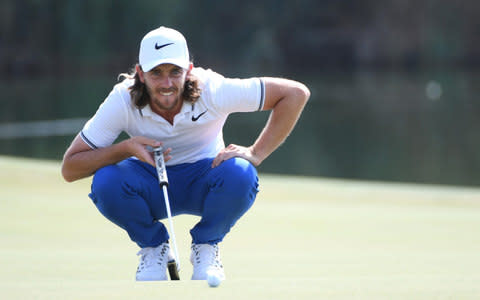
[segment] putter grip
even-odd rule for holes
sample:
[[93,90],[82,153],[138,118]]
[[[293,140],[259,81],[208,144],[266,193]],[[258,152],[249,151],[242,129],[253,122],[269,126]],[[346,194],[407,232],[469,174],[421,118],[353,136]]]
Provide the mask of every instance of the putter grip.
[[163,153],[163,149],[162,147],[158,147],[153,149],[156,168],[159,180],[159,183],[161,187],[165,185],[168,186],[168,180],[166,170]]

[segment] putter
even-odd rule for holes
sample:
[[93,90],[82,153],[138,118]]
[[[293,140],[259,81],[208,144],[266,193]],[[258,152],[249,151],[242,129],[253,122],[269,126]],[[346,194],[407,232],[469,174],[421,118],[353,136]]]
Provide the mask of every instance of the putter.
[[153,149],[154,157],[159,180],[159,184],[163,192],[169,225],[169,229],[173,245],[174,253],[174,258],[168,261],[168,269],[171,280],[180,280],[179,275],[180,267],[180,263],[176,241],[171,213],[170,205],[169,201],[167,188],[168,184],[168,180],[167,176],[162,147],[158,147]]

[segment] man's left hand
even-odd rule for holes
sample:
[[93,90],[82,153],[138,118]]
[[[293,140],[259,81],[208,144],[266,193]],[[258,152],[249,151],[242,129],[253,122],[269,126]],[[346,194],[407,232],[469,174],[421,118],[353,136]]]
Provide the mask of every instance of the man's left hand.
[[212,168],[216,167],[224,161],[234,157],[240,157],[245,159],[251,162],[254,166],[258,166],[262,161],[254,152],[253,147],[247,147],[231,144],[229,146],[220,151],[212,163]]

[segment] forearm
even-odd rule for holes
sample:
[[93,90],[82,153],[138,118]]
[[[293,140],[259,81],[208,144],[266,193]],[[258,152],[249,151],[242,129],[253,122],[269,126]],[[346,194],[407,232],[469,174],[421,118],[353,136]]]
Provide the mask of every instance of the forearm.
[[224,161],[234,157],[240,157],[246,159],[256,166],[257,166],[282,144],[294,128],[307,101],[310,96],[310,92],[306,86],[298,82],[290,80],[275,78],[268,78],[264,77],[265,87],[265,101],[264,110],[272,110],[268,121],[264,128],[252,146],[247,147],[231,144],[219,152],[212,163],[212,167],[216,167]]
[[278,101],[272,111],[266,125],[257,139],[251,147],[254,156],[258,158],[257,165],[261,163],[265,159],[281,145],[286,139],[293,129],[300,116],[303,109],[309,97],[309,92],[305,89],[299,89],[297,92],[293,93]]
[[[71,145],[67,150],[64,156],[62,167],[62,175],[66,181],[71,182],[91,175],[100,168],[107,165],[114,164],[129,157],[134,156],[140,160],[154,166],[155,164],[151,153],[147,150],[147,146],[154,147],[162,146],[160,142],[145,137],[139,136],[133,137],[111,146],[99,149],[91,149],[82,139],[78,134]],[[172,149],[168,148],[164,152],[166,162],[170,159],[169,153]]]
[[64,157],[62,165],[62,174],[66,181],[70,182],[93,175],[95,171],[106,165],[114,164],[131,156],[129,152],[126,150],[125,143],[119,143],[105,148],[95,149],[91,149],[71,154],[67,151]]

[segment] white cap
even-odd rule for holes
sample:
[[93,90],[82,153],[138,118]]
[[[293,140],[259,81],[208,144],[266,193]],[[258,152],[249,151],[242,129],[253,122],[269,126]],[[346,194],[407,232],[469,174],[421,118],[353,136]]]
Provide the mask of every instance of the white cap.
[[145,73],[146,72],[161,64],[170,63],[186,69],[188,69],[190,62],[189,57],[189,53],[186,41],[183,35],[179,31],[162,26],[146,34],[143,38],[141,42],[139,54],[139,63]]

